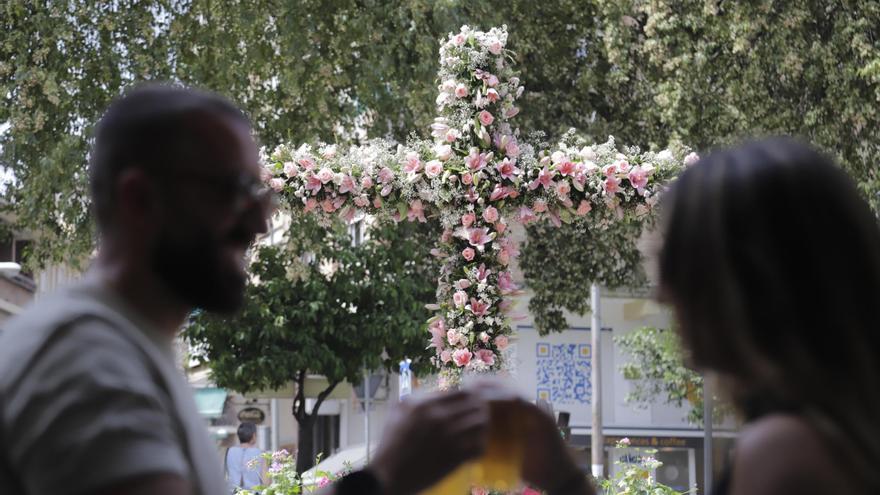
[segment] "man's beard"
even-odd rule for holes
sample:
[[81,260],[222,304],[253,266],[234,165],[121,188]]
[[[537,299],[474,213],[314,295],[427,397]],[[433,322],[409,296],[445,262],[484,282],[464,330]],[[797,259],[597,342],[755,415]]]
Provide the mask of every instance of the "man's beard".
[[225,266],[221,259],[223,244],[203,231],[200,235],[194,235],[186,240],[176,240],[166,233],[160,236],[152,253],[152,267],[169,288],[181,299],[194,307],[218,313],[229,314],[239,309],[242,305],[246,278],[243,274],[231,267]]

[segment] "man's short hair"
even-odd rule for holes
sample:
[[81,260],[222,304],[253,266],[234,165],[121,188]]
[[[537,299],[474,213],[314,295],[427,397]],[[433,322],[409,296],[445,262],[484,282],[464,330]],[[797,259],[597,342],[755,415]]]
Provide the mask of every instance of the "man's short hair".
[[121,173],[129,167],[138,166],[155,176],[163,168],[169,168],[175,165],[175,159],[185,158],[185,145],[192,143],[196,136],[192,125],[194,117],[211,116],[230,119],[249,125],[249,121],[239,109],[226,99],[216,94],[165,84],[152,83],[135,87],[113,102],[97,125],[94,134],[94,143],[91,151],[89,172],[93,205],[99,228],[107,227],[115,209],[114,184]]
[[256,434],[256,428],[255,424],[248,422],[242,422],[238,428],[237,433],[240,443],[247,443],[253,440]]

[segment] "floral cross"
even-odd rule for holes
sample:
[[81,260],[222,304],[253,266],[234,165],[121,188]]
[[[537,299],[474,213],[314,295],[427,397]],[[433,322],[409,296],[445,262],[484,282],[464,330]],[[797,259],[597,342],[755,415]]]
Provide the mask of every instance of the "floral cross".
[[376,139],[342,152],[332,145],[279,146],[271,155],[263,179],[283,197],[288,208],[328,217],[335,214],[350,222],[358,215],[390,215],[393,219],[425,222],[428,215],[438,215],[443,229],[438,246],[431,253],[444,260],[439,279],[437,314],[427,322],[434,362],[441,370],[441,384],[454,385],[463,371],[499,370],[511,330],[511,302],[506,298],[518,293],[508,265],[520,253],[510,234],[509,222],[528,223],[546,218],[557,226],[569,223],[600,230],[616,222],[649,218],[660,192],[684,165],[697,159],[693,152],[683,159],[667,149],[656,154],[635,149],[618,150],[612,137],[604,144],[583,146],[569,133],[552,149],[539,149],[525,140],[509,122],[520,112],[516,103],[525,89],[512,66],[513,56],[507,48],[507,27],[482,32],[463,26],[459,33],[450,34],[440,49],[439,92],[436,102],[439,113],[431,127],[432,140],[411,140],[404,146]]

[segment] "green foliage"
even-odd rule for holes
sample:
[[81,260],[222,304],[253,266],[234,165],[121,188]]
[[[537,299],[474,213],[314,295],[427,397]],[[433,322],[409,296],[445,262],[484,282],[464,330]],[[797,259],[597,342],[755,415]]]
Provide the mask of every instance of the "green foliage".
[[[602,491],[602,495],[684,495],[693,491],[679,492],[656,481],[652,475],[663,464],[654,457],[657,449],[643,449],[637,459],[628,459],[614,462],[623,468],[614,477],[600,481],[599,486]],[[616,448],[629,448],[629,440],[625,438],[616,444]]]
[[[246,289],[244,308],[232,317],[198,312],[184,333],[197,357],[207,362],[217,385],[241,392],[278,389],[292,382],[296,384],[293,413],[302,431],[308,431],[322,402],[341,381],[359,382],[364,364],[371,369],[384,367],[392,370],[403,357],[410,357],[415,374],[430,368],[425,351],[425,320],[430,316],[424,305],[434,298],[433,276],[438,269],[427,251],[435,232],[429,224],[376,225],[370,232],[370,239],[355,247],[346,228],[338,223],[326,229],[307,216],[295,217],[288,232],[289,242],[284,246],[259,246],[251,268],[252,278]],[[329,386],[319,394],[311,411],[305,409],[304,385],[307,374],[324,375]],[[308,435],[300,435],[299,470],[307,469],[311,454]]]
[[647,282],[641,266],[641,256],[635,243],[641,229],[641,222],[634,221],[620,224],[597,233],[581,225],[572,225],[564,230],[545,223],[530,225],[527,229],[528,238],[522,249],[520,265],[533,295],[529,303],[529,311],[533,315],[536,327],[542,335],[567,329],[568,324],[563,311],[582,315],[590,311],[590,293],[592,280],[601,281],[607,287],[641,287]]
[[636,92],[625,95],[639,102],[639,118],[628,122],[638,144],[662,144],[674,138],[700,149],[732,141],[744,136],[784,133],[800,136],[834,154],[857,179],[869,185],[877,207],[877,162],[880,157],[880,53],[876,48],[880,35],[880,5],[875,1],[783,1],[725,2],[698,0],[675,1],[597,0],[599,28],[603,34],[605,55],[613,62],[622,78],[644,80]]
[[[679,338],[673,331],[648,327],[643,327],[623,336],[613,338],[615,342],[629,356],[629,360],[620,367],[623,377],[633,382],[633,388],[627,397],[626,401],[645,408],[659,397],[667,403],[680,407],[688,403],[688,421],[698,426],[703,425],[703,377],[695,371],[686,366]],[[719,422],[732,412],[730,404],[713,395],[714,403],[714,422]]]
[[645,406],[651,403],[658,397],[663,397],[667,402],[680,407],[686,400],[689,406],[688,420],[701,425],[703,412],[702,390],[703,380],[699,374],[685,366],[678,337],[671,331],[649,327],[644,327],[623,336],[615,337],[615,342],[629,356],[629,360],[620,368],[624,378],[633,381],[634,387],[628,396],[626,401]]
[[[523,131],[543,130],[552,141],[572,126],[593,142],[602,142],[611,133],[624,143],[658,149],[675,140],[702,149],[754,134],[784,133],[802,136],[834,154],[857,179],[876,211],[880,211],[880,56],[877,50],[880,4],[872,0],[719,2],[702,0],[594,0],[450,2],[330,0],[220,2],[213,0],[166,0],[99,2],[8,0],[0,7],[0,123],[0,162],[13,170],[17,180],[5,191],[6,209],[15,214],[16,229],[40,232],[30,260],[36,264],[80,259],[94,248],[94,231],[88,215],[86,160],[89,129],[111,99],[135,81],[165,79],[214,89],[238,102],[254,120],[260,140],[270,148],[282,142],[356,141],[362,128],[368,136],[404,139],[412,132],[424,135],[434,115],[438,39],[466,23],[482,29],[507,23],[526,89],[518,121]],[[544,274],[566,276],[559,264],[546,263]],[[564,289],[589,286],[588,280],[563,282]],[[575,234],[560,240],[579,246],[586,238]],[[593,249],[592,258],[606,258],[614,252]],[[565,305],[576,311],[587,303],[576,301]],[[558,318],[548,316],[547,329],[559,324]]]
[[[322,487],[334,482],[348,474],[353,470],[349,464],[340,472],[332,473],[327,471],[317,470],[307,476],[303,476],[298,472],[294,458],[285,450],[280,451],[263,453],[260,457],[261,462],[267,466],[267,479],[265,484],[254,488],[254,491],[244,490],[236,492],[242,495],[298,495],[318,492]],[[322,456],[318,455],[314,461],[315,465],[319,464]]]
[[326,376],[330,383],[359,382],[364,364],[371,368],[385,367],[392,370],[404,356],[412,357],[414,371],[424,370],[425,322],[429,315],[424,305],[432,300],[434,288],[432,277],[435,268],[427,251],[428,239],[432,237],[427,227],[415,224],[381,225],[370,231],[371,238],[355,248],[346,229],[338,224],[327,230],[306,215],[295,219],[290,229],[288,245],[259,247],[251,269],[253,277],[246,290],[245,305],[241,312],[232,317],[198,313],[184,333],[199,355],[209,363],[217,384],[242,392],[278,388],[295,379],[298,372],[305,371]]

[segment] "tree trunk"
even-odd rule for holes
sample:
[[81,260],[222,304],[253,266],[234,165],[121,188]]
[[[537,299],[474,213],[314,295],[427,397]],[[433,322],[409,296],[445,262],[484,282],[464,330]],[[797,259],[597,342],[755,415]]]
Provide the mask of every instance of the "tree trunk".
[[296,471],[301,474],[307,470],[314,466],[314,454],[313,433],[315,422],[315,415],[310,415],[298,422],[298,442],[296,460]]

